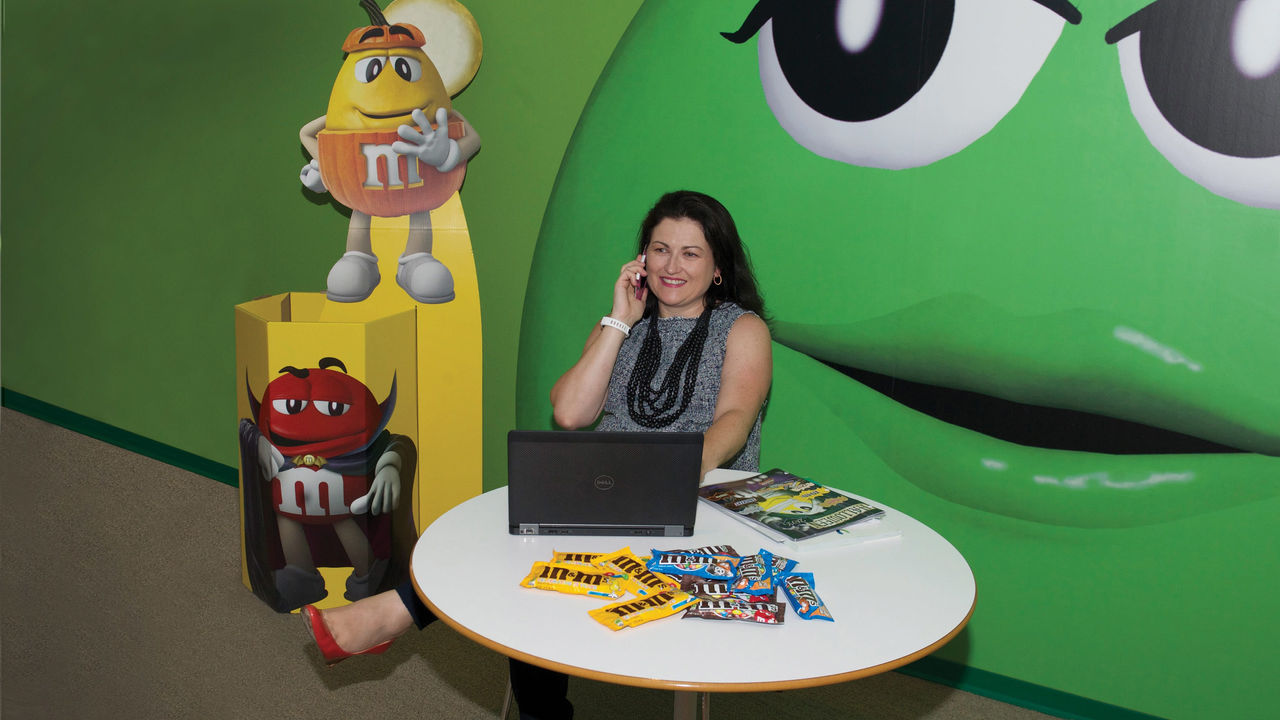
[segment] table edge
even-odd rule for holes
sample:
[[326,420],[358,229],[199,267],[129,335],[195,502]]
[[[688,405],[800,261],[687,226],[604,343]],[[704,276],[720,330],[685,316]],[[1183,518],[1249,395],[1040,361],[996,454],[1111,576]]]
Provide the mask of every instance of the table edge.
[[966,615],[952,630],[935,642],[915,652],[894,660],[850,672],[789,680],[756,682],[692,682],[646,678],[604,672],[561,663],[514,649],[496,642],[462,625],[436,607],[421,589],[411,566],[410,574],[415,593],[436,617],[470,640],[506,656],[540,667],[588,679],[635,687],[666,690],[710,692],[759,692],[806,688],[834,684],[884,673],[928,656],[948,643],[966,627],[976,607],[976,587],[973,601]]

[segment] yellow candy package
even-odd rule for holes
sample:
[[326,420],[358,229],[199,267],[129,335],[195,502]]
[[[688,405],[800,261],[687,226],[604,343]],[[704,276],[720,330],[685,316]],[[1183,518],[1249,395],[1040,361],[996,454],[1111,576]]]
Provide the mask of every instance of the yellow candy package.
[[590,616],[613,631],[628,627],[633,627],[648,622],[670,616],[698,602],[694,596],[677,590],[663,592],[648,596],[619,602],[589,611]]
[[677,580],[665,574],[649,570],[643,561],[632,553],[629,547],[625,547],[615,552],[601,555],[592,563],[597,567],[604,570],[622,573],[628,576],[629,590],[635,594],[643,597],[670,590],[680,590],[680,584]]
[[572,552],[568,552],[554,551],[551,562],[561,564],[572,564],[592,566],[598,558],[602,557],[602,553]]
[[523,587],[614,599],[621,597],[627,592],[625,575],[613,572],[590,569],[580,565],[539,562],[534,563],[530,572],[519,584]]

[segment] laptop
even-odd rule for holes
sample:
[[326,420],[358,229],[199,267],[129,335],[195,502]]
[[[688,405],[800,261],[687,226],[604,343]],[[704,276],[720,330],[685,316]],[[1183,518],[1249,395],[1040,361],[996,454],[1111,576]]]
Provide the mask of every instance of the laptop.
[[512,431],[508,435],[509,533],[525,535],[689,536],[693,533],[700,479],[703,434],[697,433],[544,431]]

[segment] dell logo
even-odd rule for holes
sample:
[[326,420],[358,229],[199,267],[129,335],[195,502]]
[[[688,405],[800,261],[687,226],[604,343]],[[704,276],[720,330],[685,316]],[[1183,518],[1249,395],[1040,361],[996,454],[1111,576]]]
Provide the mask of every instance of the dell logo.
[[615,483],[614,479],[610,476],[606,475],[602,475],[595,478],[593,482],[595,488],[599,490],[606,491],[611,489],[614,487]]

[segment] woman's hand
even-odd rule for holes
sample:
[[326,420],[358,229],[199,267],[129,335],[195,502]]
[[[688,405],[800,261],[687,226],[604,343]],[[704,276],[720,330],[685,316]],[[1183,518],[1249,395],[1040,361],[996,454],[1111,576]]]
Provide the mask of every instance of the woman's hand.
[[[611,316],[633,327],[643,316],[648,291],[646,279],[647,273],[645,269],[644,256],[640,255],[634,260],[623,265],[614,288]],[[636,279],[640,278],[640,290],[637,294]]]

